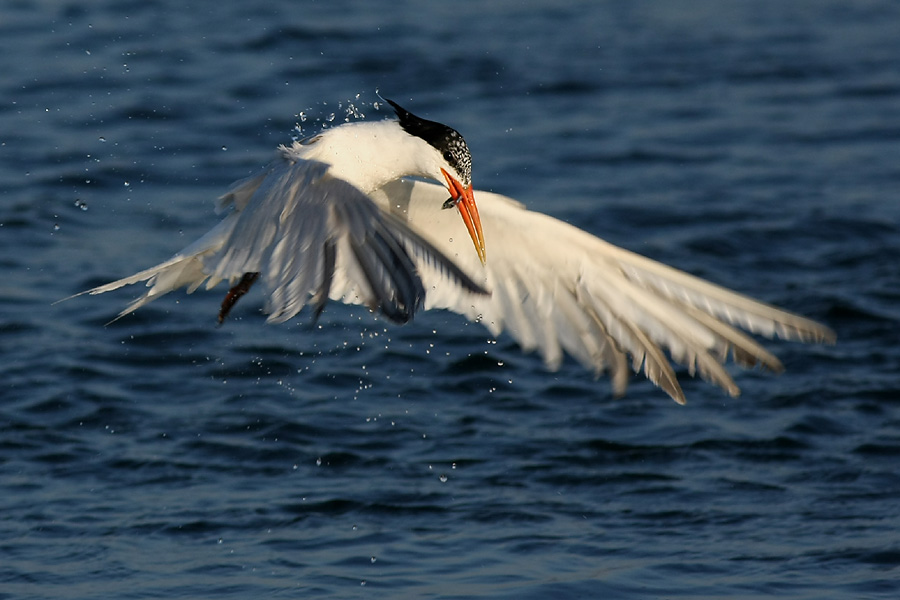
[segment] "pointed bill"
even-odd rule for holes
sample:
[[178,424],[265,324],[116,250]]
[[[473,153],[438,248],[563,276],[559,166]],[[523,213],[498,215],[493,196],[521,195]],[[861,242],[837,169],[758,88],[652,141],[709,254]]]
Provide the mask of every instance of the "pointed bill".
[[486,264],[486,257],[484,237],[481,221],[475,201],[472,187],[463,185],[445,170],[441,170],[447,182],[448,190],[459,211],[463,221],[475,246],[476,251],[482,264]]

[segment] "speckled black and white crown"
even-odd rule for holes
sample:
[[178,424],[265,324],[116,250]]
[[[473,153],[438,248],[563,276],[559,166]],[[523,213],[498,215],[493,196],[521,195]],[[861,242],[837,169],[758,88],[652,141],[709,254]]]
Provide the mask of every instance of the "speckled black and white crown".
[[455,168],[461,179],[461,183],[466,186],[471,185],[471,156],[464,138],[458,131],[441,123],[420,118],[408,111],[389,99],[385,99],[393,108],[399,120],[401,127],[408,133],[424,140],[437,149],[448,163]]

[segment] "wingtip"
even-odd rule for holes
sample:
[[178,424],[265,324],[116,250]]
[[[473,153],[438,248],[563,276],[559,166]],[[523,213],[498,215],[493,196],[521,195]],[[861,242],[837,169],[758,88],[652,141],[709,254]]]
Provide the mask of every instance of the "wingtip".
[[837,342],[837,335],[835,331],[828,327],[823,325],[820,334],[820,338],[815,341],[818,343],[830,345],[835,345]]
[[667,386],[662,386],[662,388],[676,403],[682,406],[686,405],[687,399],[680,385],[676,382],[674,383],[674,387]]
[[49,305],[54,306],[61,303],[75,298],[83,295],[89,293],[90,290],[86,290],[54,301]]

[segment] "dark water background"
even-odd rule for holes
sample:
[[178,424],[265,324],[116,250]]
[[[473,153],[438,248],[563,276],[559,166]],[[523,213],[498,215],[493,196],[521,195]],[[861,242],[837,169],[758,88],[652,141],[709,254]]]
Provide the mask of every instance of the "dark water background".
[[[894,1],[614,2],[190,2],[10,0],[0,16],[0,598],[898,598],[900,590],[900,3]],[[690,404],[681,408],[638,377],[622,400],[570,361],[557,373],[544,372],[540,360],[452,314],[424,314],[407,328],[388,326],[361,309],[330,305],[317,328],[303,318],[284,326],[265,326],[259,296],[247,297],[225,328],[213,325],[221,293],[176,294],[108,327],[103,326],[139,289],[52,305],[51,301],[157,263],[212,225],[211,199],[268,160],[275,145],[289,140],[294,126],[344,118],[349,102],[372,118],[376,90],[463,132],[474,152],[476,187],[506,193],[616,243],[827,323],[840,335],[834,348],[770,343],[787,367],[787,374],[735,373],[744,395],[734,401],[702,382],[684,381]]]

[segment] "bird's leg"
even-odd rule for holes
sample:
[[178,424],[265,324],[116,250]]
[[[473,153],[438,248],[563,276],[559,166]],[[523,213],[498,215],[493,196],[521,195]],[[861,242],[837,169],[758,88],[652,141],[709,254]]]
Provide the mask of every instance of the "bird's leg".
[[230,288],[223,301],[218,316],[218,325],[222,324],[232,308],[240,298],[247,293],[260,274],[259,272],[245,273],[237,284]]

